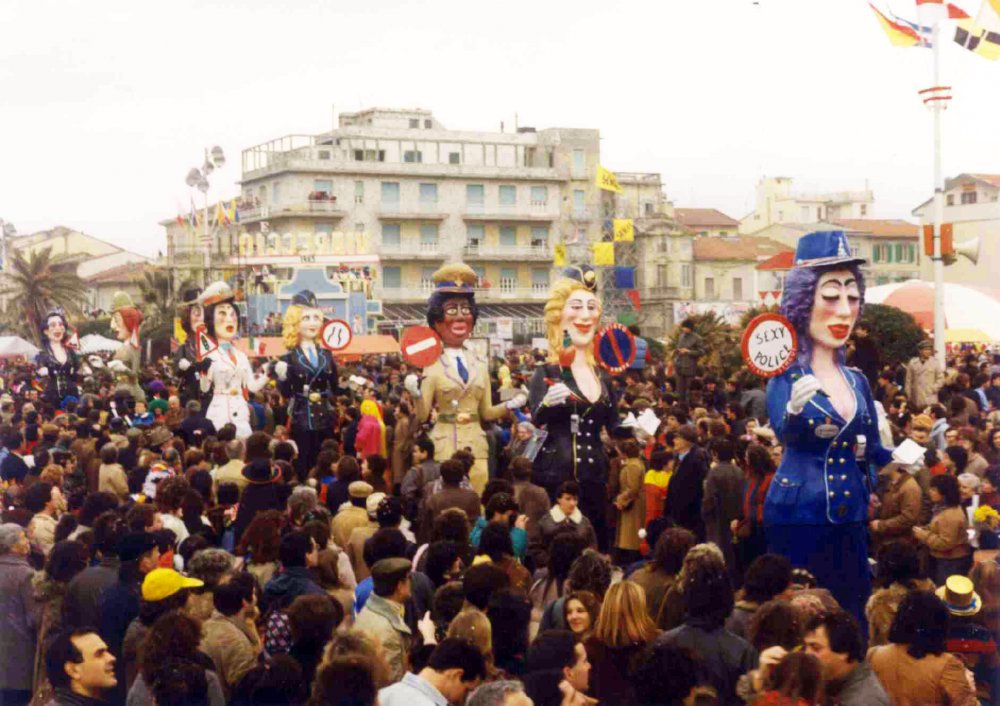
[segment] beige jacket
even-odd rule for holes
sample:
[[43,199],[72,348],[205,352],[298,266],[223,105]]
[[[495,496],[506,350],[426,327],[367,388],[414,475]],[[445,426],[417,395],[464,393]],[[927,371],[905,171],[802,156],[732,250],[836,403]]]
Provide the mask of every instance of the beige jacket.
[[123,500],[129,497],[127,478],[124,470],[120,464],[116,463],[114,464],[101,464],[99,468],[98,479],[98,490],[101,492],[109,492],[114,494]]
[[932,556],[939,559],[960,558],[967,555],[971,552],[967,530],[968,526],[966,512],[960,507],[948,507],[934,516],[929,527],[930,534],[923,541],[928,547]]
[[910,403],[910,408],[922,411],[928,406],[938,403],[938,398],[937,394],[943,383],[944,377],[943,372],[933,356],[924,361],[919,356],[910,360],[906,367],[905,384],[905,393]]
[[906,645],[891,644],[869,649],[868,661],[881,682],[892,703],[909,706],[939,706],[944,703],[953,706],[979,706],[973,687],[969,683],[964,665],[953,654],[928,655],[918,660],[907,653]]
[[215,610],[212,615],[203,625],[203,636],[199,649],[211,658],[218,674],[227,691],[237,684],[243,676],[255,666],[260,648],[259,639],[245,623],[236,618],[224,615]]
[[38,546],[43,553],[47,556],[55,543],[55,531],[58,523],[56,519],[49,515],[42,513],[37,513],[32,518],[28,525],[26,534],[29,540]]
[[365,507],[348,506],[340,509],[331,521],[331,537],[338,547],[344,550],[348,550],[350,537],[353,530],[358,527],[367,527],[372,525]]

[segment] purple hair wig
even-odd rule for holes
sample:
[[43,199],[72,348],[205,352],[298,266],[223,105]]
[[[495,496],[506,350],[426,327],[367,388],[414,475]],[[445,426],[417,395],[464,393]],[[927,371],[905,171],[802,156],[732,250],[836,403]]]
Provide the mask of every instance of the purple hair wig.
[[[810,361],[812,349],[812,340],[809,332],[809,328],[818,282],[822,274],[838,270],[847,270],[856,278],[861,299],[859,310],[859,319],[863,312],[865,293],[865,284],[863,274],[857,264],[837,264],[820,267],[800,267],[792,269],[786,277],[782,298],[780,313],[790,321],[798,335],[798,360],[806,364]],[[844,346],[837,350],[837,358],[840,363],[845,363],[845,355]]]

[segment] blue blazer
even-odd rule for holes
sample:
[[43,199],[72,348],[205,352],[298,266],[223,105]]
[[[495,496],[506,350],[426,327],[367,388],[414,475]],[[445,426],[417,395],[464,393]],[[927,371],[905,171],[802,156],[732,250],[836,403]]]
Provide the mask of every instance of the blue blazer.
[[[770,381],[767,388],[767,407],[771,425],[785,449],[782,461],[770,486],[764,505],[764,525],[842,525],[866,522],[869,496],[875,485],[870,469],[872,463],[880,467],[891,461],[891,452],[881,445],[873,399],[867,380],[860,370],[841,365],[841,370],[854,392],[856,413],[847,421],[835,410],[827,397],[819,392],[813,396],[799,415],[790,415],[786,409],[794,382],[804,375],[813,373],[808,365],[794,365],[790,370]],[[860,436],[865,444],[864,456],[860,464],[856,457]]]

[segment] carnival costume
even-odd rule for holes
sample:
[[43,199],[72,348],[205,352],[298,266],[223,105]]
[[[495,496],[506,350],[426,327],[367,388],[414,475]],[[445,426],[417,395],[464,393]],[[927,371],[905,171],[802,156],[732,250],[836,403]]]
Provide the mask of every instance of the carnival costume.
[[476,463],[469,475],[474,489],[481,494],[488,479],[488,443],[481,423],[497,420],[525,403],[525,397],[520,395],[505,403],[492,405],[492,391],[487,358],[479,354],[468,344],[478,313],[475,302],[474,288],[478,278],[471,268],[461,263],[444,265],[432,277],[435,289],[428,302],[427,322],[443,341],[443,351],[439,359],[424,369],[424,375],[417,388],[416,375],[407,376],[406,387],[415,400],[417,418],[422,424],[429,419],[432,409],[437,409],[436,423],[429,435],[434,444],[436,461],[447,460],[457,451],[470,447]]
[[[41,349],[35,358],[36,369],[39,375],[45,379],[45,388],[41,397],[54,408],[58,409],[66,397],[78,398],[80,393],[77,383],[77,377],[81,369],[81,360],[77,352],[65,346],[65,343],[69,329],[64,313],[60,310],[52,310],[45,316],[41,339]],[[60,361],[58,355],[60,349],[66,359]],[[58,331],[58,322],[61,322],[61,331]]]
[[288,402],[288,414],[291,426],[291,435],[297,446],[296,472],[303,481],[314,464],[323,441],[331,436],[334,419],[333,401],[338,389],[338,369],[331,353],[319,344],[319,334],[323,321],[314,292],[304,290],[294,295],[283,320],[283,336],[287,352],[275,366],[281,393]]
[[247,355],[234,346],[233,341],[239,330],[239,314],[235,306],[235,296],[226,282],[216,282],[205,290],[200,299],[205,312],[205,322],[208,335],[217,342],[217,347],[204,357],[211,362],[208,370],[201,374],[200,385],[202,393],[212,392],[212,399],[207,408],[205,415],[218,430],[228,423],[235,424],[237,438],[244,439],[252,433],[250,424],[249,395],[262,389],[268,382],[267,374],[254,374]]
[[178,309],[178,314],[186,339],[174,354],[175,373],[180,383],[178,394],[182,402],[186,403],[192,399],[201,402],[203,409],[207,407],[210,400],[210,393],[202,393],[200,383],[200,372],[208,369],[210,363],[207,358],[199,362],[197,334],[199,327],[204,326],[204,313],[199,298],[203,291],[199,288],[194,288],[183,293],[183,300]]
[[[867,515],[869,498],[874,486],[870,463],[880,467],[892,460],[891,452],[881,445],[873,397],[863,372],[843,364],[843,346],[863,306],[864,282],[858,265],[865,260],[851,256],[848,241],[842,231],[808,233],[799,240],[793,269],[787,278],[780,312],[795,326],[799,341],[797,359],[790,369],[771,380],[767,388],[767,406],[770,423],[785,450],[766,498],[763,517],[769,551],[787,556],[793,565],[806,568],[816,576],[820,586],[829,589],[842,607],[863,621],[865,605],[872,589],[867,547]],[[837,410],[813,373],[810,357],[818,346],[810,330],[814,317],[827,315],[820,307],[837,307],[822,300],[839,301],[832,296],[838,289],[855,298],[856,312],[844,305],[838,321],[829,327],[838,343],[823,345],[833,349],[835,365],[853,397],[853,413],[846,416]],[[819,285],[827,273],[844,273],[827,294],[828,284]]]
[[[145,393],[138,383],[140,367],[140,348],[139,329],[143,319],[141,311],[133,305],[131,298],[127,293],[120,291],[114,294],[112,301],[111,329],[121,344],[120,348],[115,352],[108,364],[108,369],[114,372],[118,380],[113,396],[119,400],[131,398],[131,404],[147,401]],[[125,413],[125,409],[118,412]]]
[[[587,266],[567,268],[553,286],[552,295],[544,310],[550,354],[548,363],[535,369],[529,385],[529,401],[533,423],[544,428],[547,436],[533,463],[532,482],[545,488],[553,504],[560,483],[575,479],[580,485],[580,510],[594,525],[602,550],[607,542],[607,486],[610,464],[601,436],[602,428],[612,437],[629,436],[632,431],[619,426],[618,400],[606,371],[597,368],[592,357],[592,345],[600,317],[600,304],[596,297],[597,281],[595,272]],[[584,292],[596,305],[596,310],[584,315],[583,333],[576,332],[569,338],[573,323],[565,320],[564,309],[571,308],[568,302],[575,292]],[[584,357],[600,384],[600,395],[593,401],[582,391],[571,366],[576,356]]]

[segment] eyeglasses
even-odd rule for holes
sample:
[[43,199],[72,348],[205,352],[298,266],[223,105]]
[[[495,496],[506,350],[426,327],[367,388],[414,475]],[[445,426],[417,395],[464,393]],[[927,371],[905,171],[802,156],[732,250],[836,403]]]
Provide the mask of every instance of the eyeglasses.
[[448,316],[454,317],[459,315],[468,316],[472,314],[472,307],[468,305],[462,305],[460,306],[449,306],[444,309],[444,313]]

